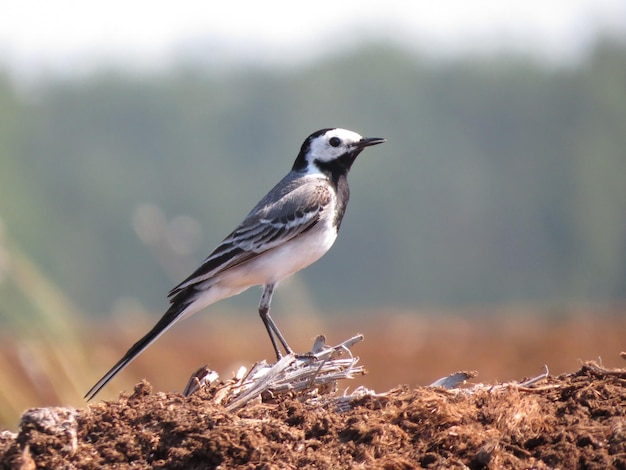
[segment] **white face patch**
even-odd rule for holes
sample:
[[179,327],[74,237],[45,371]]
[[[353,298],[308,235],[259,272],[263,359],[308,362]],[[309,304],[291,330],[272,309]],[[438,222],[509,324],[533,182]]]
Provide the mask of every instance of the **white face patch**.
[[337,128],[339,129],[333,129],[318,137],[311,141],[309,155],[309,162],[316,160],[326,162],[334,160],[353,149],[355,144],[361,140],[362,136],[352,131]]

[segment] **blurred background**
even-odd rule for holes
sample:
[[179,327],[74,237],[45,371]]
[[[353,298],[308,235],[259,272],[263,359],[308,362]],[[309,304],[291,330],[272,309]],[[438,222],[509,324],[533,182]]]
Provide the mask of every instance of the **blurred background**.
[[[621,366],[626,317],[626,2],[614,0],[475,2],[319,1],[307,6],[285,1],[210,3],[198,1],[156,2],[26,0],[3,5],[0,29],[0,427],[14,428],[25,408],[57,404],[84,406],[82,395],[163,314],[168,290],[189,274],[290,167],[305,136],[318,129],[338,126],[389,142],[363,154],[351,172],[352,199],[338,240],[327,257],[280,285],[273,304],[274,318],[297,350],[308,350],[317,334],[324,333],[333,345],[360,331],[367,339],[353,349],[371,374],[347,386],[367,385],[381,392],[398,384],[423,385],[459,369],[478,370],[478,381],[513,380],[538,374],[546,363],[554,374],[578,369],[580,359],[603,359],[606,365]],[[226,379],[237,367],[272,358],[271,346],[256,311],[261,290],[252,289],[172,328],[97,397],[111,400],[145,376],[159,390],[182,390],[190,374],[206,362]]]

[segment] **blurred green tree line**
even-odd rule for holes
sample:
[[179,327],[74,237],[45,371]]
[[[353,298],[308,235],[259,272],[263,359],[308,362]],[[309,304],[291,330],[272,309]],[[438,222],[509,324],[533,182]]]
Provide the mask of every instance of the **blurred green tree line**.
[[[626,47],[620,43],[600,40],[592,54],[576,66],[558,67],[518,56],[474,57],[445,61],[427,59],[388,45],[369,45],[304,66],[277,69],[243,66],[223,70],[185,62],[162,73],[140,74],[107,68],[83,78],[42,80],[37,86],[25,87],[0,70],[0,216],[6,237],[33,259],[83,310],[106,314],[120,298],[136,299],[150,308],[164,309],[166,291],[188,274],[290,167],[304,137],[321,127],[346,127],[364,135],[387,137],[388,143],[363,154],[351,173],[352,198],[338,242],[325,258],[298,276],[315,305],[323,310],[410,306],[521,302],[612,301],[626,298]],[[10,282],[0,287],[5,299],[10,295]]]

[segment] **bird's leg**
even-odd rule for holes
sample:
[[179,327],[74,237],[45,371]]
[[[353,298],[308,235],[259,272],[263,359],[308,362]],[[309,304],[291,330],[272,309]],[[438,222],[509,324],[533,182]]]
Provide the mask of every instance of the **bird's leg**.
[[266,328],[275,351],[278,360],[282,359],[282,354],[278,345],[277,339],[278,339],[288,354],[292,354],[293,350],[290,348],[282,334],[275,323],[269,315],[272,296],[275,285],[273,284],[266,284],[264,288],[259,305],[259,314]]

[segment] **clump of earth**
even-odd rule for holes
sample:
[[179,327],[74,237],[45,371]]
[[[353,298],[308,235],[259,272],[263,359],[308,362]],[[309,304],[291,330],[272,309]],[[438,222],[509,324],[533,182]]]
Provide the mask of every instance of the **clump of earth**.
[[40,408],[27,411],[23,416],[17,433],[5,431],[0,434],[0,468],[34,469],[39,468],[99,469],[104,467],[167,469],[244,468],[375,468],[398,469],[423,468],[617,468],[626,469],[626,369],[607,370],[594,363],[585,363],[578,372],[545,379],[528,386],[523,384],[473,385],[451,390],[433,387],[411,388],[400,386],[385,393],[364,393],[349,400],[314,400],[310,394],[265,394],[235,411],[228,411],[214,399],[219,390],[219,384],[212,385],[188,397],[174,393],[153,392],[148,382],[138,383],[132,395],[123,395],[116,401],[93,404],[83,408]]

